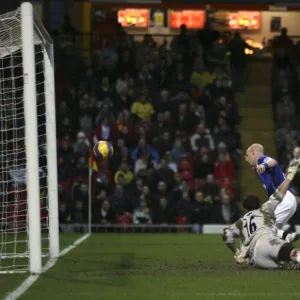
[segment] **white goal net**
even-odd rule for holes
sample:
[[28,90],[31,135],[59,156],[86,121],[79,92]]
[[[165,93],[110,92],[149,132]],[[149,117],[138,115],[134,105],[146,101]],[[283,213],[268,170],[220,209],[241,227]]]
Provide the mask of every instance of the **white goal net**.
[[55,108],[53,57],[53,47],[51,39],[41,23],[36,17],[30,3],[23,3],[21,7],[15,11],[0,15],[0,170],[0,273],[28,272],[41,273],[44,261],[43,257],[57,258],[59,252],[58,241],[56,143]]

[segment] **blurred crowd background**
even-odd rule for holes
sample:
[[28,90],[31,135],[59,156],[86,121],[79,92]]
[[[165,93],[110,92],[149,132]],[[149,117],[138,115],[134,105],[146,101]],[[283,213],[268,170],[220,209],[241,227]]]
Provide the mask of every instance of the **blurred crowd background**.
[[[242,69],[245,63],[245,43],[238,34],[224,33],[224,43],[219,43],[220,33],[206,34],[205,30],[196,36],[190,36],[183,25],[180,34],[174,37],[170,45],[166,42],[159,46],[151,35],[145,35],[141,42],[137,42],[120,28],[117,35],[103,40],[103,46],[96,60],[84,59],[74,53],[72,46],[59,47],[60,43],[56,43],[55,55],[57,114],[59,194],[60,223],[87,223],[88,213],[88,197],[89,151],[96,141],[105,140],[113,144],[115,152],[111,160],[98,163],[99,171],[93,173],[93,224],[117,223],[150,224],[193,224],[195,231],[200,232],[202,224],[233,223],[239,216],[239,188],[236,182],[242,145],[235,128],[240,121],[231,74],[230,62],[225,56],[229,49],[234,55],[231,64]],[[59,39],[59,30],[54,37]]]

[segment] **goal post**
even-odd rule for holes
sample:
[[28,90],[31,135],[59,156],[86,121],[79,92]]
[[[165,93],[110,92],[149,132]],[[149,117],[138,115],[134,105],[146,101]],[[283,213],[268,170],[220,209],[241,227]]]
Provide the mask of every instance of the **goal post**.
[[42,273],[44,258],[55,259],[59,257],[59,232],[58,209],[56,124],[55,109],[54,53],[52,40],[41,22],[35,14],[31,3],[25,1],[17,10],[0,16],[0,155],[1,159],[0,190],[0,273],[30,272],[36,274]]

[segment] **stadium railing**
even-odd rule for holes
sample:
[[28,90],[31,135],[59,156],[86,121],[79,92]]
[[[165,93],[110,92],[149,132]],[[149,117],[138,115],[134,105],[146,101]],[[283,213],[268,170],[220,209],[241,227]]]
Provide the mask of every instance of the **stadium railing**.
[[[142,233],[154,233],[158,234],[163,233],[186,233],[217,234],[221,235],[224,228],[230,226],[227,224],[205,224],[201,225],[201,230],[199,230],[198,224],[186,224],[182,225],[176,224],[157,225],[153,224],[92,224],[90,229],[88,224],[60,224],[60,231],[63,233],[86,233],[91,231],[93,233],[131,233],[135,234]],[[300,224],[295,227],[298,233],[300,233]],[[285,230],[289,228],[289,224],[284,227]]]
[[[196,226],[191,224],[154,224],[92,224],[91,228],[91,232],[95,233],[99,232],[100,233],[190,233],[195,232]],[[89,232],[90,229],[88,224],[60,224],[60,231],[66,233],[77,232],[84,233]],[[204,234],[222,234],[223,230],[228,225],[216,224],[203,224],[200,232]]]

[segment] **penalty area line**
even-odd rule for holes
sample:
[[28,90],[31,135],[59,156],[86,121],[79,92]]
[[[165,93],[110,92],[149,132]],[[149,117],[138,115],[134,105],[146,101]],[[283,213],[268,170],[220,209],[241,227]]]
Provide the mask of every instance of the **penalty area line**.
[[[46,272],[54,266],[57,261],[57,259],[53,259],[55,260],[49,260],[49,261],[44,267],[41,274],[35,275],[31,275],[25,279],[20,286],[6,296],[3,300],[15,300],[19,298],[22,295],[39,279],[40,275]],[[65,255],[74,249],[83,242],[90,237],[90,233],[88,233],[83,236],[75,241],[75,242],[61,251],[59,257],[61,257]]]

